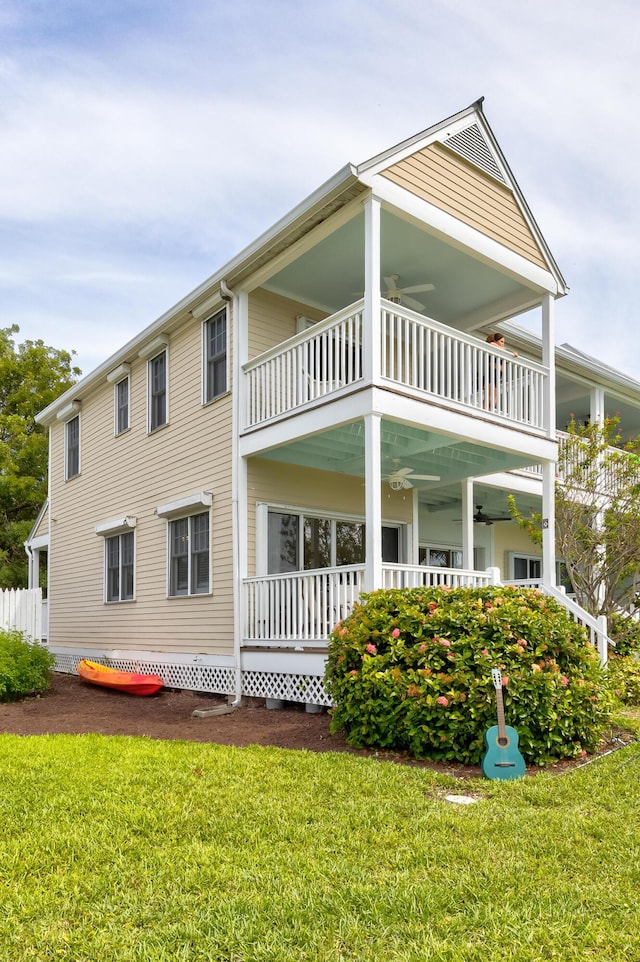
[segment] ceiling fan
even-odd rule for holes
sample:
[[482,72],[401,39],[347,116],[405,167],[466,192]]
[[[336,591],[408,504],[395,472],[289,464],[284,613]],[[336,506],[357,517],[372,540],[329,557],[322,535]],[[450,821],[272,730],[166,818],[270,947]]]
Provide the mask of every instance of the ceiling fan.
[[411,296],[412,294],[435,290],[435,285],[432,283],[426,283],[402,287],[399,286],[399,275],[394,273],[383,277],[387,289],[383,296],[388,300],[398,304],[403,304],[416,310],[421,310],[425,305]]
[[477,512],[473,516],[474,523],[487,525],[491,525],[495,522],[512,520],[511,517],[507,517],[487,516],[482,510],[482,505],[476,505]]
[[404,489],[410,489],[414,487],[412,480],[423,481],[439,481],[441,476],[429,475],[423,475],[414,473],[412,468],[409,467],[399,468],[400,459],[393,459],[394,470],[382,479],[387,482],[392,490],[398,491]]

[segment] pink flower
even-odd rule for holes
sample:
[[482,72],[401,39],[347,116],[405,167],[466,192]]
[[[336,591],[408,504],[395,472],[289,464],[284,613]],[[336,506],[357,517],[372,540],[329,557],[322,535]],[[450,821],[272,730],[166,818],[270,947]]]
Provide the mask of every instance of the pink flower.
[[483,648],[481,651],[481,654],[485,656],[489,656],[489,652],[487,648]]
[[566,675],[562,675],[560,679],[561,684],[566,687],[569,683],[569,679]]
[[348,633],[348,629],[346,627],[342,627],[339,632],[339,636],[343,638],[344,637],[349,634]]
[[366,646],[366,650],[369,654],[373,655],[377,653],[377,649],[376,646],[371,643],[370,643]]
[[438,704],[444,707],[448,707],[449,703],[448,699],[444,696],[440,696],[436,699]]
[[424,643],[419,646],[419,650],[422,654],[426,649],[426,645]]
[[354,669],[355,670],[351,670],[349,674],[352,676],[356,676],[358,675],[358,671]]
[[400,629],[396,627],[392,630],[391,635],[392,638],[398,638],[400,634]]
[[446,647],[451,647],[451,643],[448,639],[444,638],[440,638],[442,639],[439,639],[441,645],[445,646]]

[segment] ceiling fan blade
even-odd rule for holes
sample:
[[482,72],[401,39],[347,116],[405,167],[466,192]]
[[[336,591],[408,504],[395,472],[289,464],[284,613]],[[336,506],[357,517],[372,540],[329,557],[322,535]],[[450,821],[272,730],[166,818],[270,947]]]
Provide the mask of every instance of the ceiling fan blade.
[[435,289],[435,285],[432,283],[424,283],[420,284],[401,288],[402,294],[408,294],[424,292],[431,291]]
[[430,475],[410,474],[409,477],[413,480],[436,481],[441,481],[441,476]]
[[425,305],[410,296],[405,296],[403,293],[402,298],[402,304],[412,308],[415,310],[419,311],[423,309]]
[[399,275],[390,275],[388,276],[384,276],[383,279],[385,283],[388,290],[397,290],[397,282],[399,279]]

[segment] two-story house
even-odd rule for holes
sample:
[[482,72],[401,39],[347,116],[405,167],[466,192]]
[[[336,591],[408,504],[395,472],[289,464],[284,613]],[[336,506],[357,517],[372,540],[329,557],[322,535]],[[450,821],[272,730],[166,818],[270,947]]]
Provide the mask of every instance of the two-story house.
[[[40,414],[50,433],[50,494],[29,542],[36,570],[38,553],[49,553],[48,641],[60,670],[72,671],[82,656],[160,674],[169,686],[327,704],[322,679],[328,633],[363,590],[424,584],[482,584],[516,577],[555,586],[554,492],[558,418],[554,308],[567,287],[478,103],[362,164],[346,166],[279,222]],[[504,496],[513,489],[547,519],[540,558],[513,523],[490,522],[507,516]],[[590,366],[565,347],[562,389],[598,407],[598,397],[584,376]],[[539,325],[535,336],[514,324],[525,313]],[[506,349],[487,343],[488,331],[506,331]]]

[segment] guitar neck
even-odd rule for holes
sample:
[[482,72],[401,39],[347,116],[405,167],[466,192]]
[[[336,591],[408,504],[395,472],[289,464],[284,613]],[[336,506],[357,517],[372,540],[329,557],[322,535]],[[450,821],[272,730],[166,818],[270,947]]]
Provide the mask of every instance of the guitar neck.
[[503,695],[501,687],[497,687],[496,691],[497,711],[498,737],[501,741],[506,739],[506,730],[504,712]]

